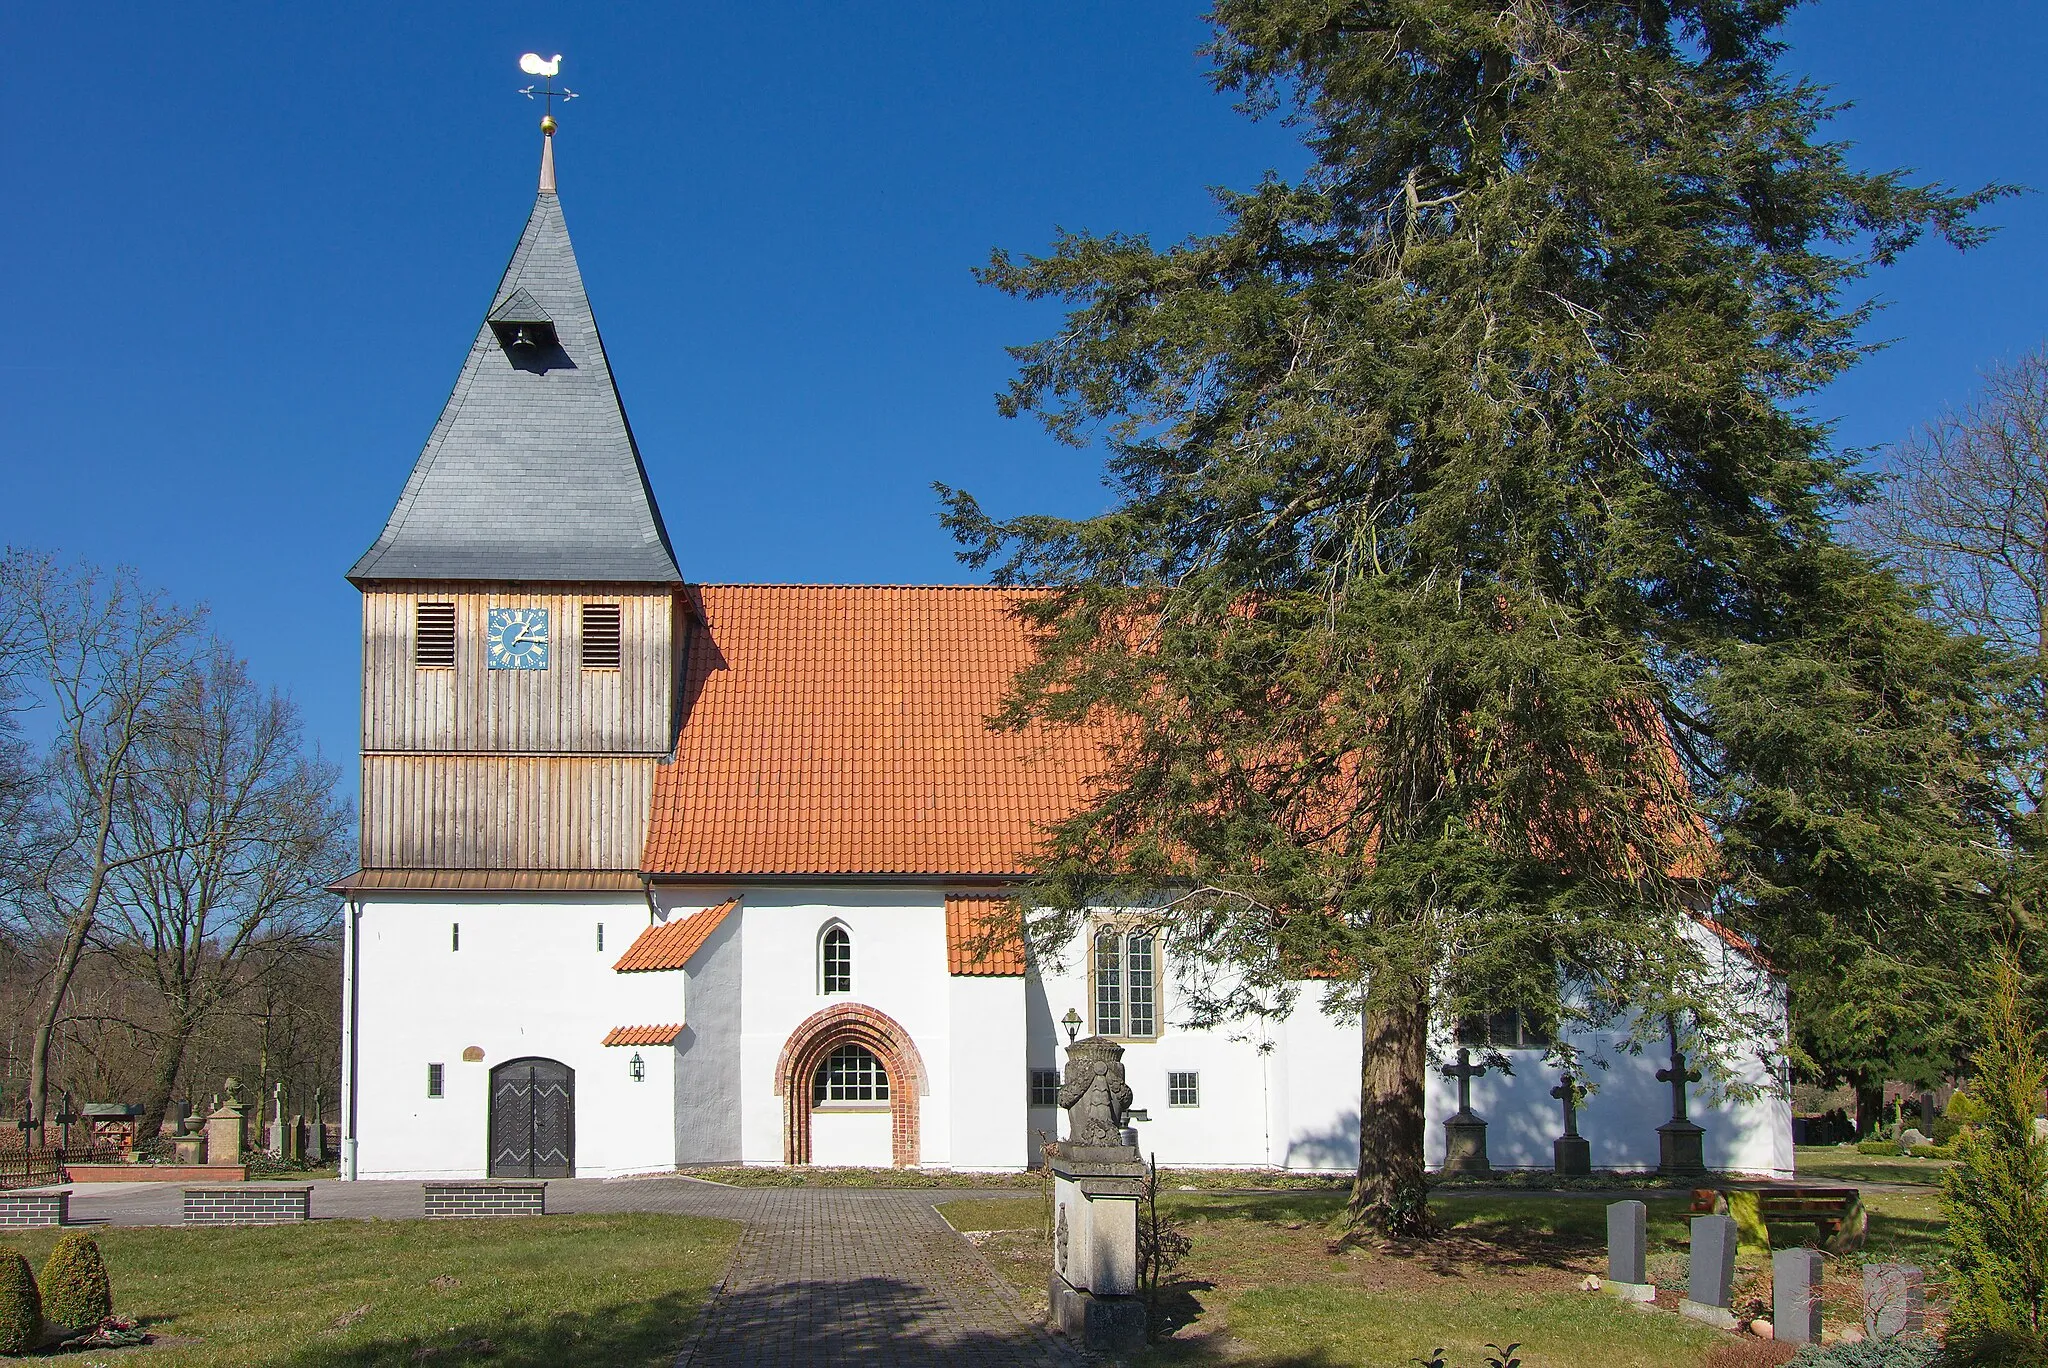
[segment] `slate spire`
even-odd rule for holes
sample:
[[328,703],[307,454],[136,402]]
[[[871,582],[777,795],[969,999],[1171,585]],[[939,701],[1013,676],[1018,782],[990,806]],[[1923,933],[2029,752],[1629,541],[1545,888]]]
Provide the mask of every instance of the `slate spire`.
[[607,361],[556,195],[551,127],[545,130],[539,194],[457,381],[383,532],[347,575],[357,585],[393,580],[488,580],[680,583],[682,579]]

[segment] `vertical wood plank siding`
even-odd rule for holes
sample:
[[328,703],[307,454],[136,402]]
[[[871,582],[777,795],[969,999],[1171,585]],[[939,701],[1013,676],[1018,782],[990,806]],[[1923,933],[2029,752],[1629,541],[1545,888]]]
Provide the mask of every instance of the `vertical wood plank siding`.
[[[510,585],[399,585],[364,592],[363,747],[364,751],[663,754],[670,741],[670,712],[675,690],[671,591],[643,586],[551,586],[528,589]],[[493,607],[543,607],[549,610],[550,664],[547,670],[489,670],[486,658],[487,611]],[[415,605],[420,601],[452,601],[456,607],[456,663],[454,669],[418,669],[413,664]],[[621,610],[621,669],[585,670],[581,658],[581,605],[585,602],[618,602]]]
[[545,756],[367,755],[362,762],[362,863],[369,868],[537,870],[542,869],[637,869],[656,762],[644,757],[551,757]]

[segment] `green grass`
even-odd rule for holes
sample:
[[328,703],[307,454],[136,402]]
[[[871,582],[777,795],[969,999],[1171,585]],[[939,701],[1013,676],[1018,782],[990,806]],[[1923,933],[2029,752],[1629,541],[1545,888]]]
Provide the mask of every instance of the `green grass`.
[[1952,1161],[1914,1158],[1909,1156],[1873,1156],[1859,1154],[1852,1145],[1838,1146],[1804,1146],[1796,1148],[1795,1157],[1798,1178],[1803,1181],[1936,1185],[1943,1172],[1953,1167]]
[[[365,1368],[417,1364],[536,1368],[555,1365],[666,1365],[673,1361],[739,1235],[733,1223],[666,1215],[619,1215],[448,1221],[335,1222],[237,1230],[95,1229],[109,1267],[117,1314],[142,1320],[159,1344],[116,1359],[153,1368],[247,1368]],[[5,1237],[39,1269],[57,1232],[23,1231]]]

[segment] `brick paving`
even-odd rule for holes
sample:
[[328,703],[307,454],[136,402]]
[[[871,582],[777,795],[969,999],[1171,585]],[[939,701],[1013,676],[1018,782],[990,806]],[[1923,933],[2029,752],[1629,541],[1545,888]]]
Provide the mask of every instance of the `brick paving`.
[[[574,1179],[548,1183],[547,1209],[559,1213],[660,1212],[736,1220],[745,1228],[725,1277],[676,1368],[761,1368],[962,1365],[1068,1368],[1082,1359],[1027,1319],[1015,1293],[935,1211],[933,1203],[968,1197],[1023,1197],[1014,1190],[740,1189],[683,1177],[620,1180]],[[182,1213],[181,1183],[73,1184],[70,1217],[77,1224],[176,1225]],[[425,1191],[419,1182],[313,1182],[313,1219],[421,1219]]]

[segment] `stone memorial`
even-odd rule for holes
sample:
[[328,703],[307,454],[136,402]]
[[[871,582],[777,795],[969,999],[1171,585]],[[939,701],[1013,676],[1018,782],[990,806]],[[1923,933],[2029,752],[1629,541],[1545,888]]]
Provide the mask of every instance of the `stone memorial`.
[[170,1139],[179,1165],[196,1166],[206,1164],[206,1141],[201,1119],[188,1104],[173,1104],[177,1119],[171,1130]]
[[1488,1071],[1486,1066],[1471,1063],[1469,1049],[1460,1047],[1454,1064],[1441,1066],[1440,1072],[1457,1081],[1459,1102],[1457,1111],[1444,1121],[1446,1149],[1442,1172],[1444,1177],[1487,1176],[1492,1173],[1486,1147],[1486,1122],[1470,1109],[1470,1081]]
[[285,1086],[280,1082],[273,1087],[273,1115],[268,1131],[267,1152],[273,1159],[283,1159],[286,1155],[286,1121],[284,1113]]
[[1656,1081],[1670,1083],[1673,1097],[1672,1119],[1659,1127],[1659,1174],[1665,1176],[1690,1176],[1705,1173],[1703,1128],[1689,1121],[1687,1084],[1700,1081],[1702,1076],[1698,1070],[1688,1068],[1674,1019],[1671,1025],[1671,1054],[1669,1067],[1655,1072]]
[[1638,1200],[1625,1200],[1609,1204],[1607,1208],[1608,1252],[1608,1271],[1604,1287],[1627,1301],[1652,1302],[1655,1296],[1655,1287],[1646,1280],[1646,1204]]
[[1687,1296],[1679,1307],[1683,1314],[1723,1329],[1735,1329],[1738,1323],[1731,1310],[1735,1262],[1739,1235],[1735,1220],[1725,1214],[1692,1217]]
[[1925,1294],[1923,1269],[1907,1264],[1871,1264],[1864,1266],[1864,1330],[1870,1339],[1886,1339],[1923,1332],[1925,1323]]
[[1821,1342],[1821,1314],[1822,1256],[1818,1250],[1801,1248],[1780,1250],[1772,1254],[1773,1288],[1772,1321],[1774,1338],[1796,1344]]
[[1591,1174],[1590,1145],[1577,1131],[1577,1105],[1585,1093],[1584,1085],[1568,1071],[1563,1074],[1559,1085],[1551,1090],[1550,1096],[1560,1101],[1563,1115],[1563,1134],[1555,1140],[1553,1146],[1554,1172],[1560,1176],[1587,1176]]
[[1146,1311],[1138,1296],[1137,1209],[1147,1173],[1134,1144],[1127,1143],[1125,1122],[1134,1096],[1124,1074],[1122,1045],[1096,1035],[1071,1044],[1057,1101],[1068,1113],[1068,1138],[1054,1145],[1047,1164],[1054,1178],[1053,1270],[1048,1282],[1050,1324],[1092,1351],[1134,1353],[1146,1343]]
[[211,1165],[240,1165],[246,1147],[247,1119],[239,1094],[238,1080],[231,1077],[224,1082],[225,1096],[208,1116],[206,1122],[206,1146],[207,1162]]
[[323,1089],[316,1086],[313,1096],[313,1110],[307,1139],[306,1158],[309,1163],[317,1166],[325,1163],[327,1158],[324,1131],[323,1100]]

